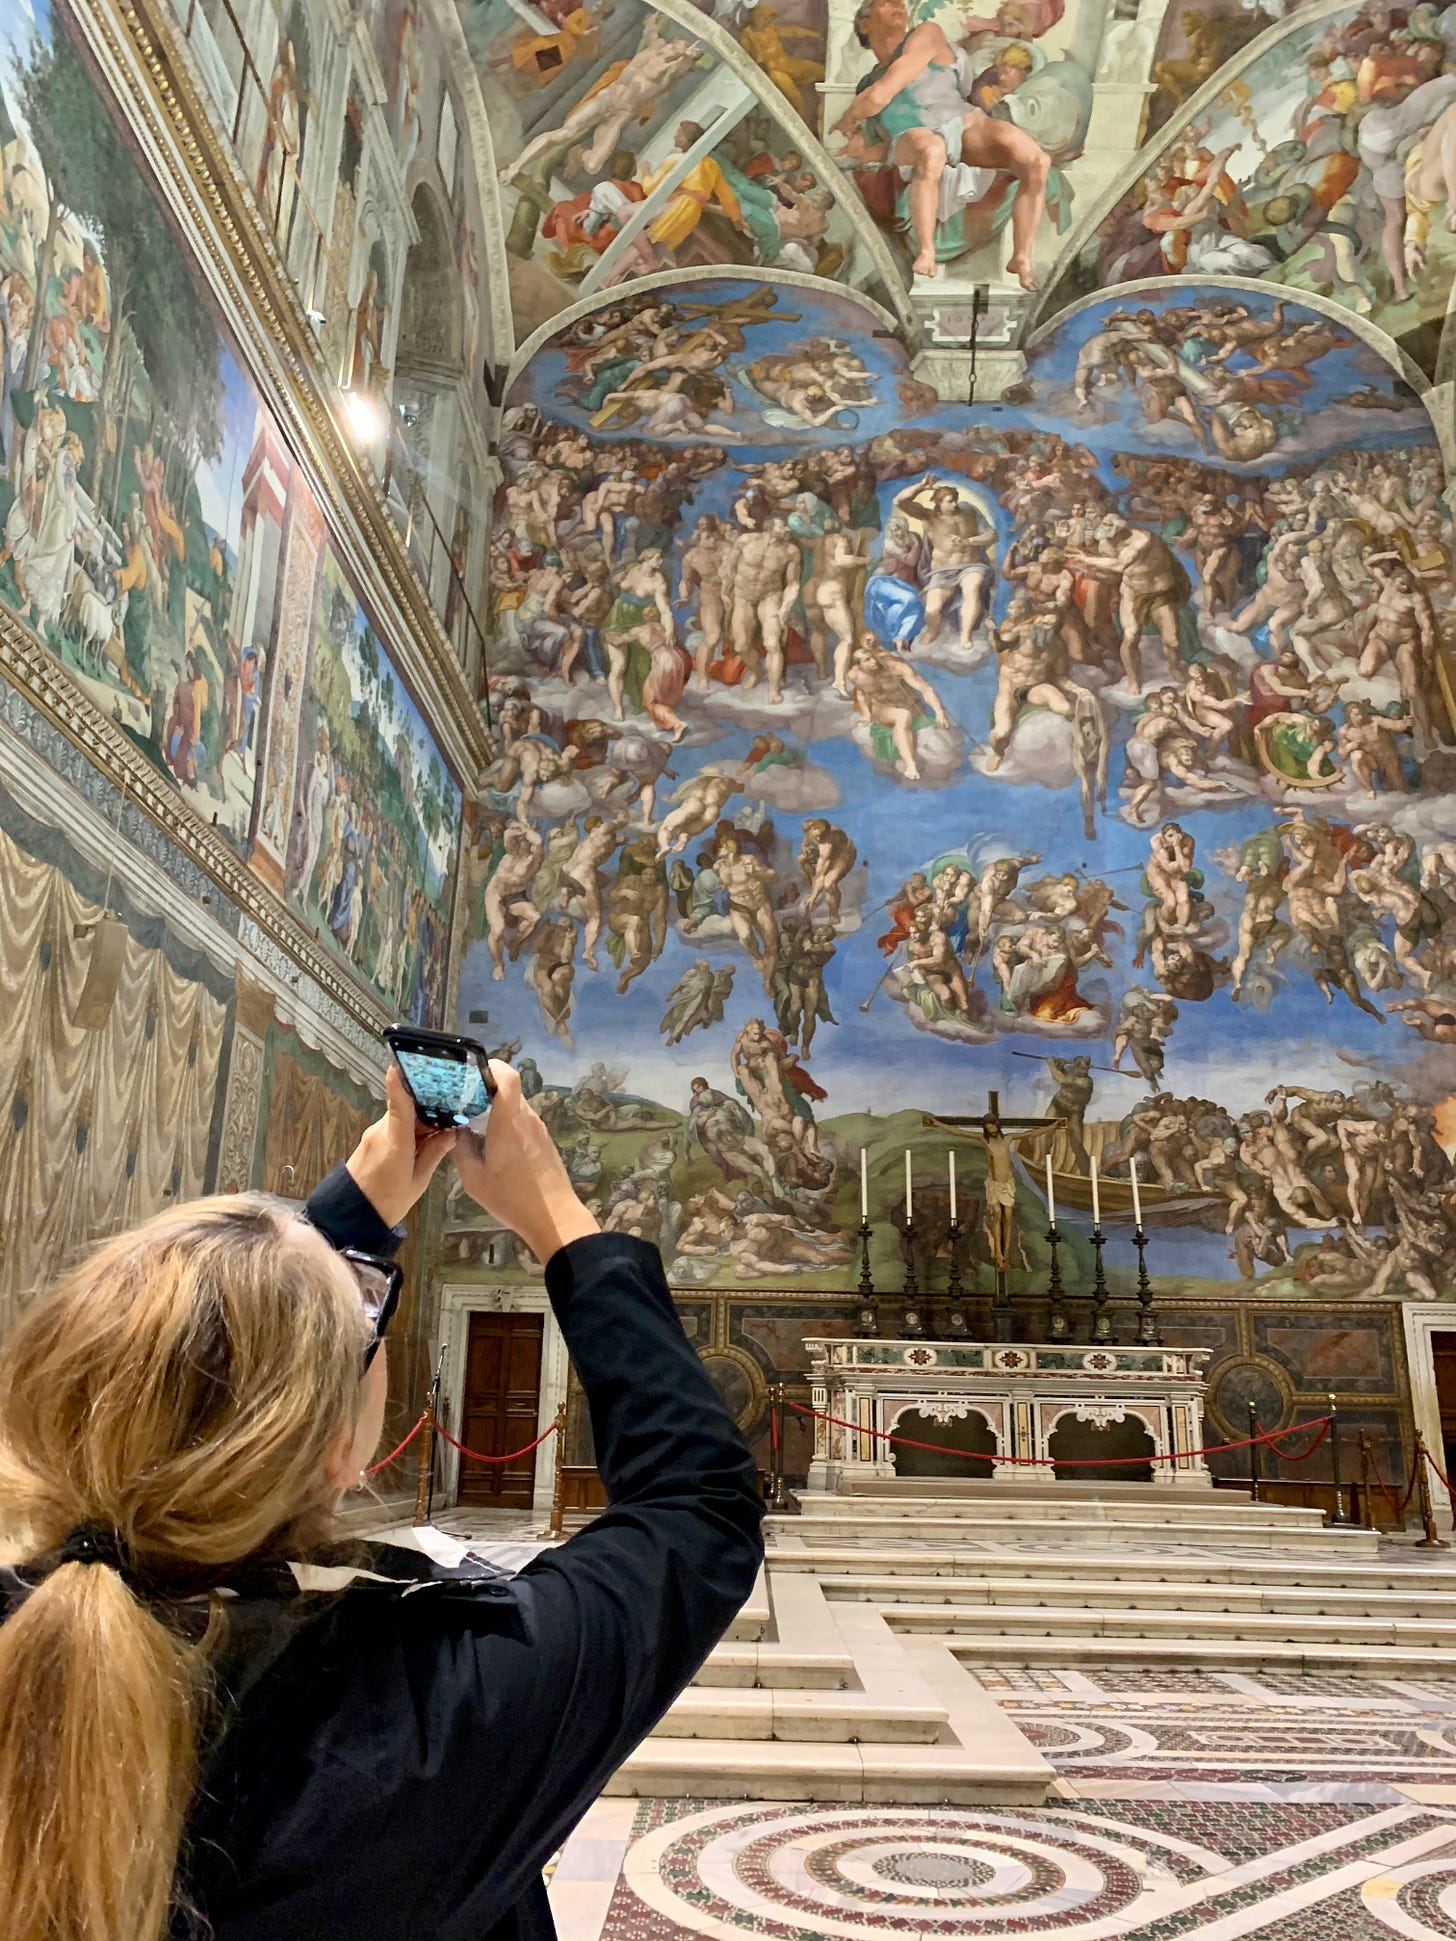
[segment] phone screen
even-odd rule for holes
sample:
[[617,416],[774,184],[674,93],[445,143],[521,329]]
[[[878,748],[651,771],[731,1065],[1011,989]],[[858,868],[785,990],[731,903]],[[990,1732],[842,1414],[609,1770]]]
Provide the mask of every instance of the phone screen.
[[490,1101],[483,1075],[475,1059],[458,1060],[445,1055],[396,1045],[393,1050],[419,1111],[446,1124],[466,1125],[487,1111]]

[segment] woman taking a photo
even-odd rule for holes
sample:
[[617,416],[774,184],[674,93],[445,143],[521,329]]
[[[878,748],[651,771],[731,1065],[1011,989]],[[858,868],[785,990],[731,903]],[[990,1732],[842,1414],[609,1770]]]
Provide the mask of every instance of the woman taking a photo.
[[[0,1351],[0,1507],[12,1566],[0,1570],[0,1937],[20,1941],[536,1941],[552,1931],[540,1868],[611,1774],[683,1688],[750,1592],[762,1551],[755,1475],[748,1453],[676,1319],[655,1248],[597,1230],[511,1069],[501,1064],[486,1136],[421,1133],[397,1071],[388,1072],[388,1111],[312,1197],[303,1222],[257,1196],[204,1199],[111,1239],[17,1320]],[[298,1566],[318,1561],[337,1505],[373,1456],[382,1429],[396,1229],[451,1146],[465,1190],[545,1262],[547,1290],[586,1394],[609,1506],[590,1527],[511,1578],[384,1566],[339,1572],[321,1592]]]

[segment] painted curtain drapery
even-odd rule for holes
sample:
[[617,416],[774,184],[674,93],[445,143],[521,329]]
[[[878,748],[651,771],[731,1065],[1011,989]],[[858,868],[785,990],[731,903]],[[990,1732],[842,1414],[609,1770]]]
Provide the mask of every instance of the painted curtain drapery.
[[90,1241],[203,1191],[226,1006],[203,985],[179,975],[159,949],[144,949],[129,937],[113,1006],[103,1028],[86,1031],[72,1022],[94,946],[86,930],[103,914],[53,866],[31,855],[0,830],[0,984],[7,996],[0,1013],[0,1206],[5,1209],[0,1241],[0,1327],[22,1301]]

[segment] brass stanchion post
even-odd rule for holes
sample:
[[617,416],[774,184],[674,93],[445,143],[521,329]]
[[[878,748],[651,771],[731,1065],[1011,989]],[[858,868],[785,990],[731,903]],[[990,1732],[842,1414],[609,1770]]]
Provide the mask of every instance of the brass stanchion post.
[[770,1387],[771,1460],[769,1478],[769,1492],[765,1507],[769,1513],[778,1515],[790,1513],[793,1505],[785,1485],[783,1436],[785,1419],[784,1408],[785,1377],[777,1375],[772,1378]]
[[548,1528],[540,1534],[544,1540],[560,1540],[564,1535],[564,1483],[565,1433],[567,1410],[564,1398],[558,1405],[555,1420],[555,1460],[552,1504]]
[[1250,1442],[1249,1449],[1249,1479],[1252,1502],[1259,1502],[1260,1468],[1259,1457],[1260,1445],[1257,1439],[1261,1435],[1256,1403],[1251,1398],[1247,1405]]
[[1369,1448],[1363,1430],[1358,1439],[1360,1465],[1359,1490],[1363,1512],[1360,1520],[1364,1528],[1371,1531],[1376,1529],[1371,1480],[1371,1460]]
[[1414,1547],[1424,1549],[1449,1547],[1436,1533],[1433,1502],[1428,1470],[1429,1460],[1422,1432],[1417,1430],[1415,1440],[1415,1459],[1417,1467],[1417,1485],[1423,1534]]
[[439,1406],[445,1348],[442,1342],[436,1371],[427,1396],[425,1425],[419,1440],[417,1460],[417,1482],[414,1515],[416,1528],[428,1522],[432,1505],[436,1425]]
[[1327,1399],[1330,1420],[1329,1427],[1334,1505],[1334,1510],[1329,1519],[1330,1526],[1349,1527],[1355,1523],[1355,1518],[1345,1512],[1343,1501],[1343,1482],[1337,1406],[1334,1395],[1330,1394]]

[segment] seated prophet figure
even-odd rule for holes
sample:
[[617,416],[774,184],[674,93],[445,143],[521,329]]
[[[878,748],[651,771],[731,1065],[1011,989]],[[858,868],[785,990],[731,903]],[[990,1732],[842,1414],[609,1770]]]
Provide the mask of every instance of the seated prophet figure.
[[[1032,266],[1033,245],[1047,206],[1048,153],[1028,132],[967,99],[961,85],[959,61],[943,29],[930,19],[912,27],[905,0],[863,0],[854,20],[856,38],[875,55],[875,62],[833,130],[847,137],[852,160],[893,165],[903,186],[900,197],[915,246],[913,274],[933,279],[943,247],[941,230],[994,191],[998,176],[1009,176],[1016,184],[1010,212],[1013,248],[1006,270],[1029,292],[1037,288]],[[953,239],[946,254],[962,254],[967,244]]]

